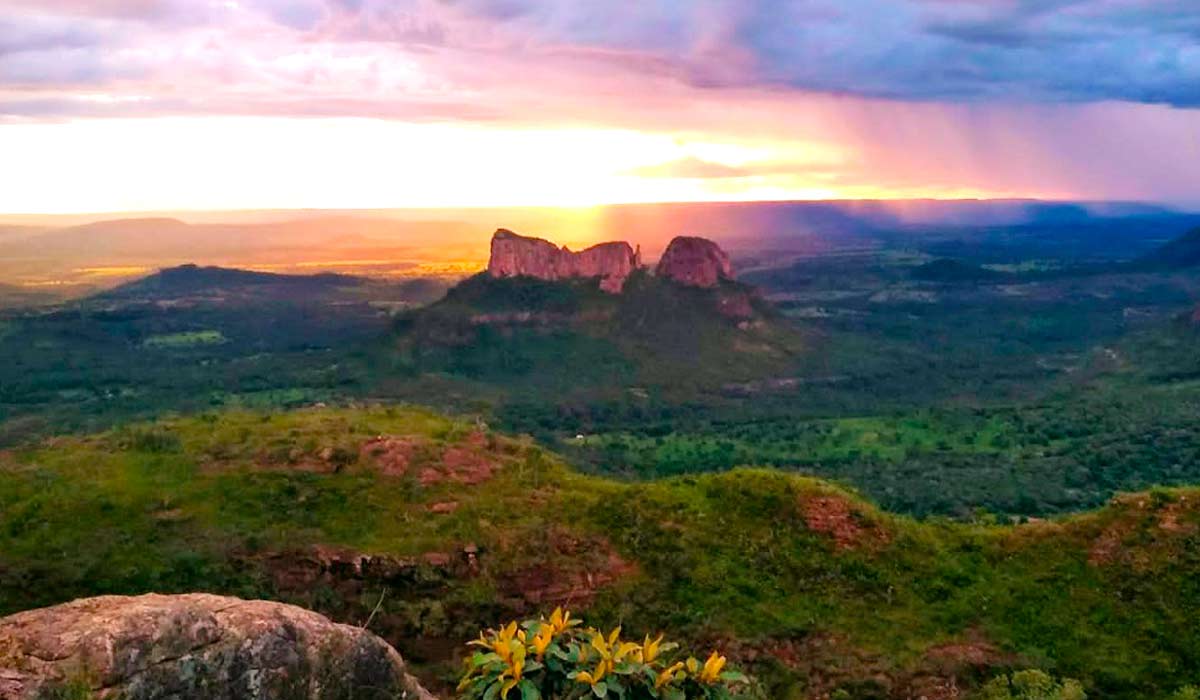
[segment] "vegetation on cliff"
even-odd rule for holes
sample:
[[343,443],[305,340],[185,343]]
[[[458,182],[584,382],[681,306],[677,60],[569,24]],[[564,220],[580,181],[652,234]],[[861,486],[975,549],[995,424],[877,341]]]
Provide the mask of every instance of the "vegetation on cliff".
[[721,648],[760,680],[771,699],[845,690],[852,697],[892,697],[946,684],[977,688],[1002,671],[1039,667],[1078,681],[1102,698],[1163,698],[1200,675],[1200,644],[1190,612],[1200,607],[1200,490],[1178,489],[1123,496],[1096,512],[1014,526],[913,520],[884,512],[839,486],[774,471],[748,469],[640,483],[622,483],[580,475],[534,444],[417,409],[313,409],[281,414],[219,413],[147,424],[90,437],[64,438],[0,454],[0,613],[102,593],[207,591],[296,602],[346,622],[364,623],[394,643],[434,686],[455,676],[454,649],[498,620],[542,614],[565,602],[605,628],[621,624],[633,639],[664,630],[693,646]]

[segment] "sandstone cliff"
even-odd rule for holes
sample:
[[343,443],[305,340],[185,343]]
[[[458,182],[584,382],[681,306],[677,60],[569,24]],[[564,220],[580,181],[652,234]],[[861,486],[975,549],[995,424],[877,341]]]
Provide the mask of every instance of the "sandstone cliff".
[[358,627],[336,624],[318,614],[294,606],[201,594],[102,596],[0,618],[0,700],[18,700],[65,695],[68,690],[127,700],[186,698],[193,700],[248,700],[341,698],[435,700],[407,673],[404,661],[386,642]]
[[732,266],[728,255],[714,242],[703,238],[682,236],[673,239],[660,260],[655,273],[660,277],[674,280],[683,284],[702,287],[715,287],[721,279],[730,280],[734,278]]
[[573,252],[543,239],[521,236],[505,229],[498,229],[492,239],[488,273],[494,277],[530,276],[546,280],[599,277],[602,290],[612,293],[620,293],[628,276],[639,266],[638,253],[626,242],[609,242],[596,245],[579,252]]

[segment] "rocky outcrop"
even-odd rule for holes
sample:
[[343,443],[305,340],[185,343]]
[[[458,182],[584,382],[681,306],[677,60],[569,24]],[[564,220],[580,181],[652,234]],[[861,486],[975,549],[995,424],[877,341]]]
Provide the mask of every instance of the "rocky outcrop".
[[660,260],[655,272],[659,277],[671,279],[683,284],[701,287],[714,287],[722,280],[733,280],[734,274],[729,257],[715,242],[703,238],[681,236],[673,239]]
[[609,242],[596,245],[579,252],[573,252],[543,239],[521,236],[505,229],[498,229],[492,237],[488,273],[494,277],[529,276],[546,280],[559,280],[573,278],[599,278],[601,289],[611,293],[620,293],[628,276],[640,265],[638,253],[626,242]]
[[434,700],[406,671],[405,662],[388,644],[364,629],[334,623],[321,615],[293,606],[263,601],[249,601],[206,594],[168,595],[151,594],[136,597],[104,596],[21,613],[0,619],[0,700],[28,700],[70,690],[126,700],[181,698],[197,700],[372,698]]

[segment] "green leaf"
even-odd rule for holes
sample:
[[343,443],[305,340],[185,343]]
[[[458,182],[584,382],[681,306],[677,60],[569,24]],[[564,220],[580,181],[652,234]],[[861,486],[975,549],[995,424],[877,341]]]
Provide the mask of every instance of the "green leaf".
[[521,681],[518,687],[521,693],[522,700],[540,700],[541,696],[541,693],[533,683],[527,679]]
[[595,696],[602,699],[606,697],[608,688],[606,682],[602,681],[592,685],[592,691]]
[[501,683],[497,681],[492,683],[487,689],[483,696],[483,700],[495,700],[500,691]]

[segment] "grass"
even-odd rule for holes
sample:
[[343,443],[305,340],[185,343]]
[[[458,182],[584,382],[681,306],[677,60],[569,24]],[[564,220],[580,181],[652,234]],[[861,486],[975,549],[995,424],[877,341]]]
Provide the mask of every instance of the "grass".
[[220,331],[212,330],[201,330],[188,332],[154,335],[145,339],[144,346],[154,348],[183,348],[208,345],[215,345],[228,342],[226,337]]
[[[0,613],[96,594],[202,590],[298,602],[351,622],[362,622],[385,587],[389,592],[374,626],[423,668],[428,680],[451,674],[447,653],[483,626],[553,605],[527,594],[540,578],[584,588],[572,600],[596,624],[624,624],[632,635],[663,629],[696,645],[715,644],[730,651],[764,680],[773,699],[884,682],[895,692],[923,674],[955,673],[969,686],[998,669],[1038,666],[1082,681],[1102,698],[1162,698],[1200,673],[1200,642],[1189,613],[1200,605],[1200,489],[1172,489],[1121,498],[1096,512],[1018,526],[921,521],[879,510],[853,492],[817,479],[757,468],[628,484],[579,474],[530,441],[483,431],[477,424],[411,408],[307,409],[275,414],[236,411],[160,421],[83,438],[60,438],[0,456]],[[411,574],[385,579],[328,573],[314,583],[290,584],[272,568],[282,557],[316,545],[417,562],[436,552],[457,560],[468,545],[478,552],[478,569],[418,565]],[[422,469],[447,463],[446,450],[466,450],[499,466],[491,479],[476,485],[422,482]],[[404,474],[382,475],[360,448],[378,435],[398,436],[417,444]],[[948,644],[988,645],[988,672],[944,665],[935,648]],[[432,504],[457,503],[448,514],[431,514]],[[852,425],[860,436],[880,427],[865,421]],[[593,593],[583,581],[607,574]]]

